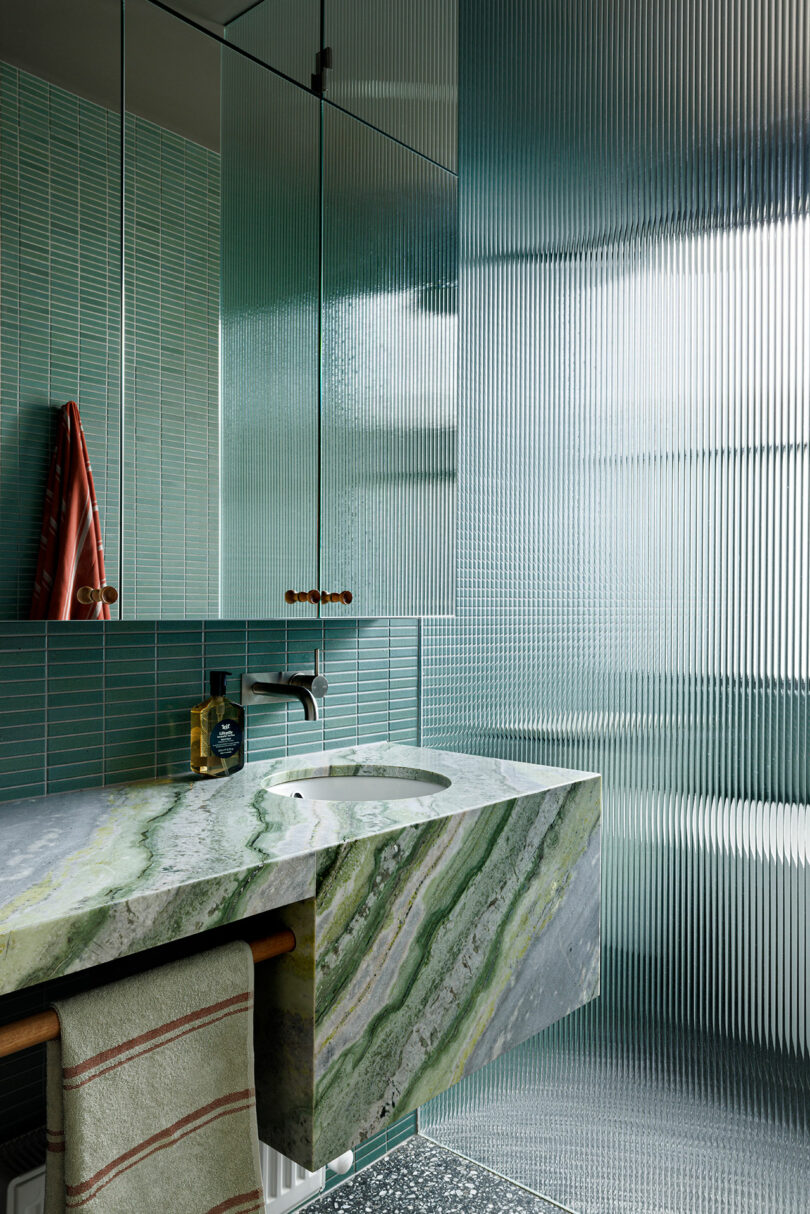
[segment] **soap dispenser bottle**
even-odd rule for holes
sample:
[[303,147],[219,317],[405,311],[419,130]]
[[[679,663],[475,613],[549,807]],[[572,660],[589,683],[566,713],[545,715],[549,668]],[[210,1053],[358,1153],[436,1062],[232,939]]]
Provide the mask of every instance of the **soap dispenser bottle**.
[[194,706],[191,712],[191,769],[197,774],[211,777],[226,776],[239,771],[244,765],[244,709],[226,697],[226,682],[230,672],[213,669],[210,673],[210,697]]

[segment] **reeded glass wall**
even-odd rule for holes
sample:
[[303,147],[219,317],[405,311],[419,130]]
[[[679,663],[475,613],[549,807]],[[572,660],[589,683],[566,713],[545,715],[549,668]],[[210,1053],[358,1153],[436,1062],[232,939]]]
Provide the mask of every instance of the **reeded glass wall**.
[[460,72],[461,338],[459,616],[424,625],[424,743],[595,770],[604,775],[603,894],[603,995],[595,1004],[463,1083],[422,1111],[423,1131],[582,1214],[806,1211],[810,1197],[808,922],[810,580],[810,7],[800,0],[462,0]]

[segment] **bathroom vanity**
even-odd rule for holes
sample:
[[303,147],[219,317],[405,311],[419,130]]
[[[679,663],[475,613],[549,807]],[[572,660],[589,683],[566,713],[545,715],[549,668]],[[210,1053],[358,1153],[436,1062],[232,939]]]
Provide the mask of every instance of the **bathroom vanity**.
[[295,758],[248,764],[238,775],[221,781],[175,780],[130,784],[9,803],[0,820],[4,872],[0,892],[0,994],[10,992],[271,910],[296,933],[295,951],[257,967],[256,1061],[262,1139],[312,1170],[595,996],[599,991],[600,777],[593,774],[376,742]]

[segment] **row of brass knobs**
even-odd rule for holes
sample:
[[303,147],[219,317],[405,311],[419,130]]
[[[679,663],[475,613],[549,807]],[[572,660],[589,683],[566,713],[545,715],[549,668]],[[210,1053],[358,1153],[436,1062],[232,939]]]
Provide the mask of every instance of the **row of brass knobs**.
[[352,593],[347,590],[335,593],[321,592],[314,589],[307,592],[297,592],[291,589],[285,592],[285,601],[290,604],[298,602],[308,602],[313,604],[324,603],[341,603],[347,605],[351,604],[353,597]]
[[84,605],[88,605],[97,603],[114,604],[118,599],[118,592],[116,588],[110,585],[106,585],[102,587],[81,586],[77,591],[76,595],[78,602]]
[[[350,605],[354,597],[350,591],[345,591],[334,593],[320,592],[314,589],[307,592],[297,592],[289,589],[285,594],[286,603],[305,602],[316,604],[321,602],[328,603],[340,603]],[[77,591],[77,599],[81,604],[86,605],[102,602],[106,604],[114,604],[118,598],[118,591],[112,585],[106,585],[98,588],[87,586],[80,587]]]

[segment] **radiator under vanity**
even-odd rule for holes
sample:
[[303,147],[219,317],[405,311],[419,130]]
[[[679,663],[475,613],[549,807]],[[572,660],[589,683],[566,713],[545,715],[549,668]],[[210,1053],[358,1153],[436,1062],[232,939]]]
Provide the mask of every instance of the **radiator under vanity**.
[[[326,1167],[311,1173],[265,1144],[260,1142],[260,1157],[265,1198],[265,1214],[287,1214],[309,1198],[318,1194],[325,1187]],[[45,1190],[45,1164],[38,1164],[32,1168],[14,1174],[0,1165],[0,1214],[44,1214]],[[19,1143],[16,1152],[19,1157],[38,1154],[40,1148],[36,1142]],[[334,1161],[337,1166],[334,1170],[351,1167],[351,1158]]]

